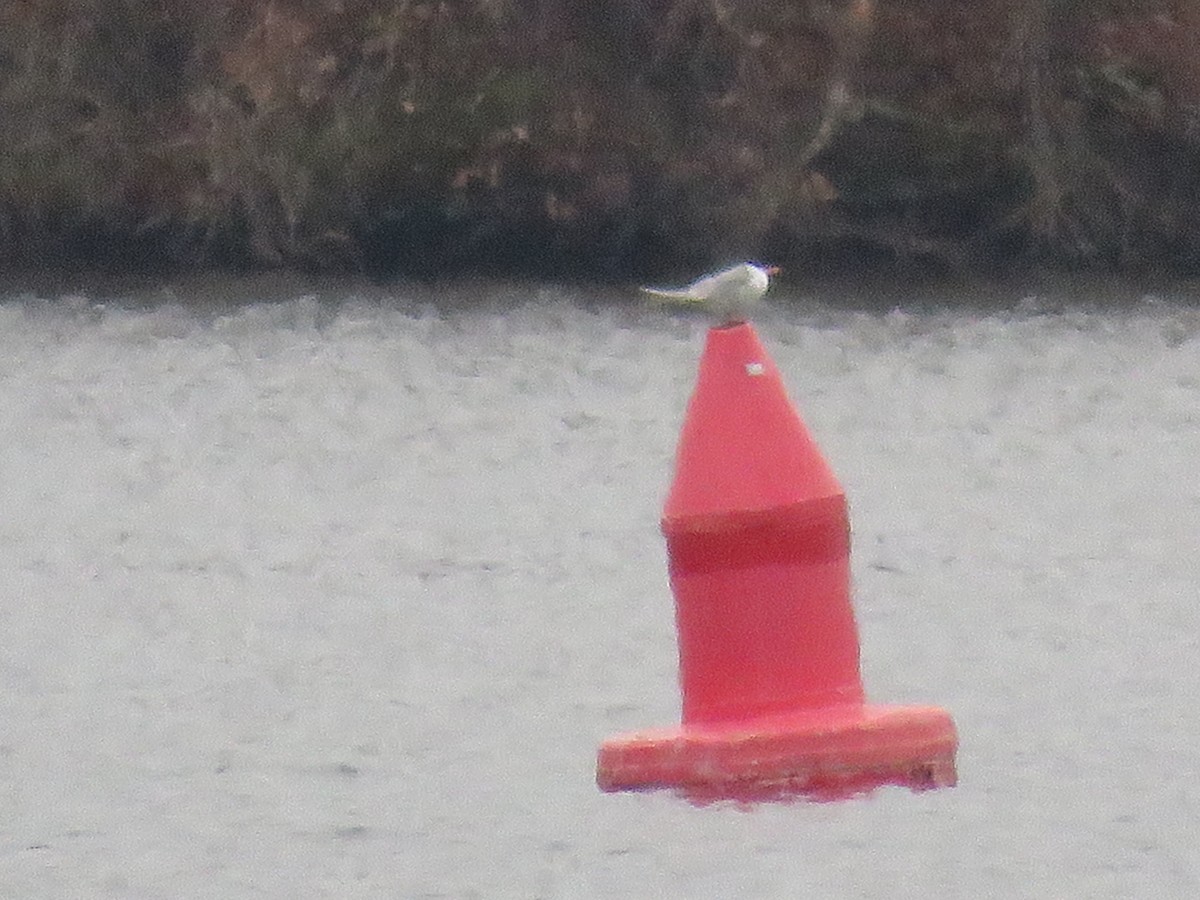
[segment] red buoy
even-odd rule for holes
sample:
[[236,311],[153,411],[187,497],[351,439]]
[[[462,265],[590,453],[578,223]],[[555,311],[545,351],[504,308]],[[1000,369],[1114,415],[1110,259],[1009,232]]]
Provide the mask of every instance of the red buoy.
[[844,492],[789,401],[779,373],[749,324],[711,328],[677,450],[676,472],[663,515],[678,634],[683,719],[680,727],[623,734],[601,744],[596,781],[606,791],[673,787],[697,799],[765,799],[789,795],[839,796],[893,783],[918,789],[954,785],[957,737],[951,716],[939,708],[867,705],[859,669],[859,640],[850,597],[849,522]]

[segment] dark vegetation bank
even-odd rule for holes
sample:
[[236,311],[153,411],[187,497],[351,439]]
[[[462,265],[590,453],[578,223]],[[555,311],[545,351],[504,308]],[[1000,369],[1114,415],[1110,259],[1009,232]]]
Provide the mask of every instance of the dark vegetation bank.
[[476,271],[624,278],[695,268],[734,257],[755,257],[811,269],[899,264],[953,271],[984,271],[1031,263],[1106,271],[1200,271],[1200,3],[1195,0],[527,0],[5,0],[0,5],[0,251],[9,266],[74,264],[280,267],[407,276]]

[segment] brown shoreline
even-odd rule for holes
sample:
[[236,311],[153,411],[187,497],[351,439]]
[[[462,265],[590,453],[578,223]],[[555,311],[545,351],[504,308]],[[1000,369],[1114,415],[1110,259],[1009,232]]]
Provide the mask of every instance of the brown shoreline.
[[207,269],[361,273],[380,280],[466,275],[589,278],[612,282],[694,271],[734,257],[763,259],[830,277],[867,271],[988,278],[1016,266],[1154,277],[1188,277],[1200,269],[1200,13],[1184,0],[1058,4],[1043,0],[951,3],[849,0],[834,5],[623,0],[595,6],[505,0],[402,4],[369,0],[190,4],[182,0],[94,5],[78,0],[4,4],[0,25],[0,267],[34,269],[47,265],[131,271]]

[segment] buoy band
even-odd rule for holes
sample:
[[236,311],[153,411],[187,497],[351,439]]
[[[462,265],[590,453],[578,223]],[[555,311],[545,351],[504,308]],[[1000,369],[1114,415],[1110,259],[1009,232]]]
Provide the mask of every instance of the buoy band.
[[662,528],[667,540],[672,572],[698,574],[706,571],[736,569],[765,565],[809,565],[848,556],[850,549],[849,521],[844,496],[838,495],[785,508],[663,521]]

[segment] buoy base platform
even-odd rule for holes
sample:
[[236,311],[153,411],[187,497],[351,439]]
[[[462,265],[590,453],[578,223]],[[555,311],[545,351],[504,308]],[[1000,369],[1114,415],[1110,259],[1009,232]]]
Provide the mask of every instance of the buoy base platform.
[[752,802],[786,799],[839,800],[886,785],[900,785],[916,791],[953,786],[957,779],[955,761],[957,734],[950,714],[941,708],[858,705],[788,714],[732,723],[640,731],[614,737],[600,745],[596,781],[603,791],[673,789],[697,804],[725,800]]

